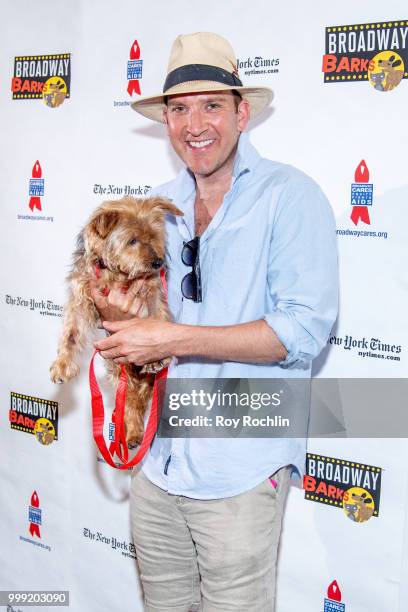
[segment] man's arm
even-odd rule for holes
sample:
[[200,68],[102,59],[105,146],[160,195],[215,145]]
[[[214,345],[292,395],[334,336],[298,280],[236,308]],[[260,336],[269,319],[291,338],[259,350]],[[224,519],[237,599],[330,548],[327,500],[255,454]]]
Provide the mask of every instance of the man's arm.
[[[95,346],[101,350],[102,356],[124,362],[128,361],[140,364],[158,360],[169,355],[184,356],[199,356],[217,360],[259,363],[279,362],[282,366],[290,366],[298,362],[308,362],[318,355],[325,344],[337,314],[338,298],[338,279],[336,237],[334,217],[326,198],[315,183],[309,179],[299,184],[295,182],[285,198],[281,198],[281,205],[276,213],[274,225],[274,238],[270,253],[268,283],[272,305],[262,320],[228,326],[192,326],[141,319],[105,324],[106,329],[113,334],[109,339],[99,341]],[[93,295],[97,307],[105,321],[109,318],[104,315]],[[111,320],[119,317],[108,315]]]
[[94,343],[104,358],[112,358],[118,363],[132,362],[140,365],[159,360],[170,355],[179,357],[186,356],[197,356],[220,360],[257,363],[270,363],[283,360],[287,357],[287,351],[268,324],[262,320],[228,326],[196,326],[164,322],[153,319],[130,319],[126,321],[104,322],[104,327],[114,335]]
[[290,367],[311,362],[325,346],[338,310],[338,271],[336,226],[334,216],[329,202],[317,184],[309,178],[301,175],[294,175],[278,202],[273,225],[273,238],[269,254],[268,281],[270,301],[264,319],[287,349],[287,358],[280,365],[284,367]]

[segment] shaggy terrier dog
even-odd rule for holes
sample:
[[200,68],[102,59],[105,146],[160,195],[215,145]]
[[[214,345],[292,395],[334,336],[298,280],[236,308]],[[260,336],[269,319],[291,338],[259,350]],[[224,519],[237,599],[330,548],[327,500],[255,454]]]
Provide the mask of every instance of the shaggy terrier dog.
[[[84,348],[93,330],[101,326],[99,314],[91,297],[90,282],[97,277],[99,289],[106,295],[113,286],[119,283],[132,301],[142,281],[142,288],[137,294],[140,304],[138,316],[144,318],[150,316],[163,320],[171,320],[159,272],[165,267],[165,218],[167,214],[178,215],[184,214],[169,201],[159,197],[143,199],[127,197],[120,200],[104,202],[92,215],[77,239],[77,248],[74,254],[72,268],[67,280],[69,284],[69,298],[64,310],[63,329],[59,344],[57,358],[50,368],[51,380],[55,383],[67,382],[79,373],[79,367],[75,361],[76,354]],[[168,366],[171,356],[160,361],[140,366],[125,364],[128,380],[125,413],[126,440],[129,445],[139,444],[143,438],[144,426],[144,416],[148,402],[151,396],[155,373]],[[111,360],[106,360],[110,382],[117,385],[121,370],[120,366]]]

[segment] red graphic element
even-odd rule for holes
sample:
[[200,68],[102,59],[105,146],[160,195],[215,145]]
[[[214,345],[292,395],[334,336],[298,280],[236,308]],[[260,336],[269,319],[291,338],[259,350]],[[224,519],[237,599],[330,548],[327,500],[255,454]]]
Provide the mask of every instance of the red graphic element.
[[[151,407],[143,438],[137,451],[133,458],[128,461],[128,448],[126,440],[124,421],[124,411],[126,399],[127,381],[127,374],[125,368],[121,363],[121,371],[116,394],[115,407],[112,419],[114,426],[114,440],[110,445],[108,450],[105,442],[103,433],[104,419],[104,402],[94,371],[94,358],[100,350],[96,349],[91,359],[89,371],[89,379],[91,395],[93,430],[93,437],[101,454],[107,463],[112,467],[123,470],[128,469],[138,464],[149,450],[152,440],[156,433],[159,419],[159,382],[167,380],[168,367],[155,374],[152,394]],[[160,275],[166,300],[168,302],[168,290],[164,271],[162,268]],[[116,464],[113,458],[115,453],[123,464]]]
[[[360,220],[364,223],[369,225],[370,223],[368,208],[367,206],[353,206],[352,212],[350,218],[356,226]],[[355,183],[368,183],[369,179],[369,171],[364,159],[358,165],[355,172]]]
[[[41,198],[38,196],[32,196],[30,199],[29,206],[32,212],[36,207],[40,212],[42,210],[41,203]],[[42,176],[42,170],[39,161],[37,160],[34,165],[32,171],[32,178],[41,178]]]
[[358,183],[368,183],[369,181],[369,171],[367,166],[364,159],[363,159],[357,167],[355,173],[355,182]]
[[[39,525],[35,523],[30,523],[30,526],[29,531],[32,536],[37,535],[40,539],[40,532]],[[37,494],[35,490],[31,497],[31,506],[35,508],[39,508],[39,499]]]
[[[130,96],[134,93],[141,95],[141,92],[139,80],[129,80],[127,91]],[[135,40],[131,47],[130,52],[130,60],[140,60],[140,48],[137,40]]]
[[328,598],[334,601],[341,602],[341,598],[342,598],[340,589],[336,580],[334,580],[329,586],[327,590],[327,592]]
[[351,217],[350,217],[354,224],[357,225],[360,219],[363,223],[370,225],[370,221],[368,209],[366,206],[354,206],[352,212]]
[[[94,269],[95,275],[98,280],[101,278],[101,269],[99,261],[94,264]],[[109,288],[105,286],[101,290],[101,294],[105,296],[106,297],[108,296],[110,292]]]

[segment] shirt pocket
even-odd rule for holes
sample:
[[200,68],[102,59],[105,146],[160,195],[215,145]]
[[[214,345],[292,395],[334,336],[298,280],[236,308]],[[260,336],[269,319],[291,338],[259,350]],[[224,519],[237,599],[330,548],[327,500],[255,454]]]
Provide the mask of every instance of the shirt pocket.
[[247,236],[240,231],[233,239],[226,234],[224,239],[218,242],[215,246],[209,250],[204,270],[206,295],[211,302],[217,305],[220,319],[225,324],[231,324],[251,320],[252,316],[258,315],[257,310],[263,310],[266,281],[266,270],[262,273],[262,256],[257,247],[253,248],[250,244]]

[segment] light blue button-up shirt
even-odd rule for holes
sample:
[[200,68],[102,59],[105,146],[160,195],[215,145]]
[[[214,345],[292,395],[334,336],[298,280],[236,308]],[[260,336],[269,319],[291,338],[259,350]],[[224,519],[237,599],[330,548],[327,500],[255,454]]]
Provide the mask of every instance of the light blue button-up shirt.
[[[312,359],[317,356],[325,344],[337,315],[338,297],[338,271],[335,222],[331,207],[318,185],[309,177],[293,167],[262,158],[250,142],[246,134],[241,134],[234,163],[231,187],[209,225],[200,238],[200,260],[203,300],[200,304],[183,298],[180,287],[182,278],[191,270],[181,260],[182,245],[194,237],[194,215],[195,181],[188,169],[182,170],[176,179],[153,190],[152,195],[164,195],[185,213],[183,217],[169,217],[167,221],[169,306],[176,322],[193,325],[231,325],[263,319],[270,325],[288,351],[285,361],[260,364],[224,361],[195,357],[174,359],[169,370],[169,378],[310,378]],[[243,439],[199,438],[156,438],[142,465],[143,472],[155,484],[171,493],[201,499],[221,498],[235,495],[254,487],[282,466],[292,464],[299,477],[304,473],[306,439],[295,438],[247,438]]]

